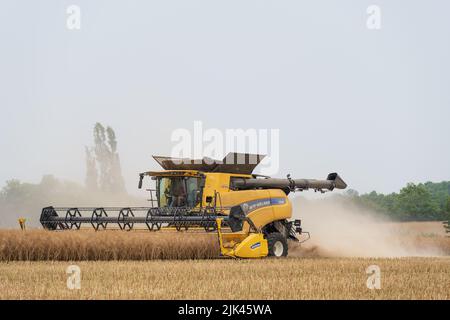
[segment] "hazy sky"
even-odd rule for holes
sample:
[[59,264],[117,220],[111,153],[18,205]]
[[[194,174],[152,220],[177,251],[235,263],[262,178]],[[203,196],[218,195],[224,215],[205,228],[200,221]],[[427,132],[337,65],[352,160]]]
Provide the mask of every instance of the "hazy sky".
[[[0,147],[1,152],[0,187],[8,179],[15,178],[38,183],[44,173],[81,182],[85,179],[84,146],[92,143],[92,127],[97,120],[116,129],[124,175],[129,191],[135,192],[138,172],[158,168],[151,158],[152,154],[169,154],[171,149],[171,132],[178,128],[192,129],[194,120],[202,121],[205,128],[233,128],[280,129],[280,177],[290,172],[293,177],[324,178],[331,171],[338,171],[350,187],[362,192],[372,191],[393,192],[409,182],[450,180],[450,3],[446,1],[306,1],[262,0],[96,1],[35,1],[3,0],[0,5]],[[81,8],[81,30],[70,30],[66,28],[67,7],[73,3]],[[373,3],[381,7],[381,30],[368,30],[366,8]]]

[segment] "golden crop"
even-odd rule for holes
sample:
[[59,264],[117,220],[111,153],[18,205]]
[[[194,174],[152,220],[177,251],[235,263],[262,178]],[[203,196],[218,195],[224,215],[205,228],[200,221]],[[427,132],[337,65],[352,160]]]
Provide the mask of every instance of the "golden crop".
[[[291,245],[290,258],[246,260],[218,259],[219,251],[216,234],[174,232],[122,231],[114,230],[97,232],[90,230],[55,232],[40,230],[0,230],[0,299],[450,299],[450,257],[394,258],[346,258],[330,255],[319,246],[309,245],[302,247]],[[449,253],[450,238],[428,233],[400,235],[408,244],[422,248],[438,248],[440,252]],[[381,289],[369,290],[366,285],[367,278],[366,267],[376,264],[381,268]],[[71,290],[67,288],[67,266],[77,264],[81,269],[81,290]]]
[[97,232],[90,230],[56,232],[41,230],[29,230],[25,231],[13,230],[0,230],[0,261],[28,261],[51,260],[59,261],[82,260],[140,260],[163,259],[206,259],[218,257],[219,250],[216,234],[172,232],[126,231],[115,230],[101,231]]

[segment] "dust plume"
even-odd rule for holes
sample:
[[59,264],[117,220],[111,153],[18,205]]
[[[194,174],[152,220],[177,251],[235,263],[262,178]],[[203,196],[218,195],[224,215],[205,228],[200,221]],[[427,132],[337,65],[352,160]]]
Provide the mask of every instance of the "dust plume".
[[332,197],[321,200],[307,200],[303,198],[293,198],[294,217],[302,220],[303,230],[311,232],[311,239],[299,247],[295,246],[290,250],[291,255],[337,257],[395,257],[418,256],[440,256],[449,254],[449,240],[442,235],[444,231],[440,222],[412,222],[402,223],[390,221],[369,210],[361,208],[347,200],[336,197]]

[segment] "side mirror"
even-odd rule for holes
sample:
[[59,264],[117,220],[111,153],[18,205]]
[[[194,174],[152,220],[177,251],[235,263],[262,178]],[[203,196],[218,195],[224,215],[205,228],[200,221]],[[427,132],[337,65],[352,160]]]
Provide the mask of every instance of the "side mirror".
[[143,182],[144,174],[141,174],[139,175],[140,179],[139,177],[138,189],[141,189],[142,187]]

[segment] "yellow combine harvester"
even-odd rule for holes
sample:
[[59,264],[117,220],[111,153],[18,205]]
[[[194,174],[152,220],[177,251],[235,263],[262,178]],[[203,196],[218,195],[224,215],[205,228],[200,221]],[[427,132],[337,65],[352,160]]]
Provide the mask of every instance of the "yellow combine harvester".
[[149,230],[159,230],[167,228],[174,228],[179,231],[191,228],[203,228],[206,232],[217,231],[222,256],[245,258],[256,258],[268,256],[282,257],[288,254],[288,240],[299,241],[296,234],[308,233],[302,232],[300,220],[290,221],[292,214],[292,206],[287,194],[291,192],[311,189],[321,192],[347,188],[345,182],[335,173],[329,174],[326,180],[304,179],[291,179],[289,175],[286,179],[278,179],[252,174],[253,170],[264,157],[260,155],[231,153],[221,161],[205,158],[200,160],[178,159],[167,157],[153,157],[165,170],[144,172],[139,175],[139,188],[142,188],[144,176],[150,176],[156,183],[156,189],[150,190],[152,207],[102,208],[65,208],[47,207],[42,210],[40,221],[44,228],[51,230],[80,229],[82,224],[91,224],[95,230],[106,229],[108,224],[117,224],[121,230],[132,230],[135,224],[145,225]]

